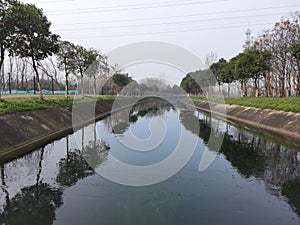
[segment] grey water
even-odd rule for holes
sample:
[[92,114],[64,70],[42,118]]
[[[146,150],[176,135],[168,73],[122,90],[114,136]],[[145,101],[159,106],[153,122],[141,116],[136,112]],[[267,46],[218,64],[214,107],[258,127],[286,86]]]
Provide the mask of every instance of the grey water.
[[[42,225],[55,224],[59,225],[134,224],[220,224],[227,225],[242,224],[287,225],[300,225],[300,152],[277,142],[217,120],[212,119],[200,113],[179,107],[153,107],[147,110],[132,111],[128,120],[128,112],[119,112],[117,117],[109,116],[74,133],[1,166],[0,203],[0,224],[32,225],[37,224]],[[173,152],[182,133],[197,140],[197,144],[191,157],[181,170],[161,182],[146,186],[126,186],[103,177],[100,173],[111,166],[114,158],[136,167],[148,166],[162,162]],[[149,124],[158,119],[163,122],[166,131],[159,143],[155,144],[159,137],[152,139],[154,149],[144,152],[133,150],[121,141],[125,142],[133,135],[142,140],[150,139],[154,131]],[[222,124],[222,129],[217,131],[225,136],[220,150],[210,149],[208,142],[210,133],[214,131],[211,125],[212,121]],[[216,158],[206,170],[199,172],[199,163],[205,151],[215,152]],[[130,178],[124,171],[118,171],[118,176],[125,180]],[[96,155],[91,154],[87,161],[84,153],[94,151],[101,149]],[[199,123],[200,131],[196,133],[194,120]],[[157,171],[158,175],[165,171]]]

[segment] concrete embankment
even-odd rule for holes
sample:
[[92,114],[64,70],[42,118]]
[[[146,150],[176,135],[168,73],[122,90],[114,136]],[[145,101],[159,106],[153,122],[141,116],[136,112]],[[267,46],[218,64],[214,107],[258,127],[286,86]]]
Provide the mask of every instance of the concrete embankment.
[[[195,106],[198,110],[211,115],[218,117],[222,119],[250,129],[268,136],[270,136],[297,147],[300,147],[300,113],[295,113],[280,111],[261,109],[250,107],[246,107],[234,105],[226,105],[220,104],[204,101],[193,101]],[[226,114],[223,113],[225,108]]]
[[[94,102],[76,104],[72,106],[67,106],[44,109],[38,110],[18,112],[0,115],[0,163],[6,162],[25,154],[33,150],[43,146],[50,142],[63,137],[71,133],[75,130],[87,125],[110,114],[112,112],[131,107],[136,104],[138,99],[131,98],[129,99],[122,99],[117,101],[109,100],[105,100]],[[138,104],[157,101],[157,98],[149,98],[140,100]]]
[[[41,147],[46,144],[67,134],[73,132],[72,119],[73,106],[64,106],[62,107],[58,107],[38,110],[18,112],[0,115],[0,163],[8,161],[16,157],[26,153],[34,149]],[[103,116],[111,110],[113,100],[103,101],[97,102],[95,109],[95,116]],[[83,120],[89,118],[85,118],[85,114],[83,109],[87,108],[92,103],[82,103],[77,106],[82,109],[82,114],[77,116],[81,116]]]

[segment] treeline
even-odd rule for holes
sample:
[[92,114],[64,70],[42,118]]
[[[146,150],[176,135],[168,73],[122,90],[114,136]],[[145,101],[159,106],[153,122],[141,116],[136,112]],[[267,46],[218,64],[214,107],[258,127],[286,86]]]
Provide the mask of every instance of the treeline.
[[[97,69],[102,70],[97,74],[103,74],[114,68],[108,65],[106,56],[101,54],[100,51],[92,48],[88,49],[82,46],[61,40],[59,35],[54,34],[50,31],[51,23],[44,14],[42,10],[31,4],[22,3],[16,0],[0,0],[0,67],[1,75],[0,79],[1,89],[8,83],[10,87],[13,82],[15,88],[29,88],[33,86],[33,80],[37,86],[42,99],[41,73],[43,77],[43,84],[49,88],[49,83],[54,80],[58,87],[61,87],[62,82],[58,78],[59,72],[56,70],[62,71],[65,75],[65,82],[66,94],[68,93],[69,81],[69,76],[74,75],[77,80],[82,80],[84,75],[87,74],[88,70],[96,60],[97,62]],[[8,75],[5,76],[4,67],[4,62],[8,62]],[[34,78],[28,76],[30,69],[33,73]],[[90,71],[89,76],[97,76]]]
[[[53,82],[57,90],[65,86],[67,96],[69,87],[75,88],[78,82],[83,83],[83,76],[89,76],[93,80],[104,74],[108,74],[110,71],[114,72],[115,66],[108,65],[106,56],[100,53],[100,51],[92,48],[86,48],[80,45],[76,45],[70,42],[62,40],[59,35],[52,33],[50,29],[51,23],[44,14],[42,10],[31,4],[22,3],[16,0],[0,0],[0,82],[1,86],[0,89],[6,88],[11,89],[12,87],[16,89],[34,89],[37,85],[41,98],[43,98],[42,92],[42,88],[54,88]],[[64,73],[64,79],[59,79],[60,72]],[[70,77],[72,74],[72,85],[69,84]],[[81,85],[81,93],[84,94],[83,85]],[[94,91],[96,94],[96,86]]]
[[116,95],[120,94],[128,96],[138,95],[140,96],[147,95],[145,96],[152,95],[178,95],[183,94],[182,89],[177,85],[171,85],[167,83],[164,79],[156,78],[146,78],[140,81],[139,83],[127,74],[121,74],[117,73],[112,76],[111,81],[106,81],[104,86],[100,85],[103,89],[101,94],[109,94]]
[[[176,85],[172,86],[168,84],[161,79],[146,79],[139,83],[131,78],[128,74],[122,74],[117,65],[109,65],[107,56],[101,54],[99,50],[91,48],[87,48],[61,39],[59,35],[52,33],[50,29],[51,23],[44,14],[42,10],[31,4],[22,3],[16,0],[0,0],[0,75],[0,89],[35,90],[37,86],[41,99],[43,95],[42,89],[55,90],[60,90],[65,87],[66,96],[69,92],[69,86],[73,89],[80,83],[79,90],[81,94],[101,94],[118,95],[122,91],[123,95],[166,94],[181,94],[181,88]],[[62,80],[60,74],[65,74]],[[5,66],[6,71],[4,71],[4,62]]]
[[[210,72],[214,75],[216,83],[212,82],[212,85],[218,84],[220,91],[225,83],[228,88],[227,93],[229,96],[231,84],[239,84],[240,96],[250,96],[283,97],[300,96],[300,13],[296,12],[291,14],[290,18],[283,18],[274,25],[272,29],[266,30],[253,41],[250,46],[246,46],[244,52],[241,53],[227,61],[222,57],[219,61],[214,63],[210,67]],[[197,71],[189,74],[181,81],[181,87],[187,92],[191,94],[199,94],[203,93],[201,80],[199,80],[199,75],[204,73],[209,74],[207,71]]]

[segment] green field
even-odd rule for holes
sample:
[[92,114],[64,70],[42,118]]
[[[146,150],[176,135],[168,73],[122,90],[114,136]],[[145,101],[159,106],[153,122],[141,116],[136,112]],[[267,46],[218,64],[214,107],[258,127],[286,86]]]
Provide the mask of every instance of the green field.
[[[246,97],[242,98],[225,98],[225,104],[236,105],[254,107],[262,109],[267,109],[280,110],[288,112],[291,112],[300,113],[300,98],[269,98],[263,97],[255,98]],[[207,100],[207,98],[203,97],[190,97],[194,100]],[[210,101],[221,102],[223,102],[221,100],[217,98],[210,99]]]
[[[61,106],[71,105],[75,102],[76,103],[92,101],[96,98],[94,97],[83,97],[85,98],[79,97],[60,97],[54,96],[56,97],[50,96],[52,97],[46,97],[42,100],[38,97],[11,98],[3,99],[2,99],[0,103],[0,114],[2,114],[20,111],[24,111],[42,109]],[[117,97],[115,96],[102,96],[100,97],[96,97],[97,100],[101,100],[114,99]]]

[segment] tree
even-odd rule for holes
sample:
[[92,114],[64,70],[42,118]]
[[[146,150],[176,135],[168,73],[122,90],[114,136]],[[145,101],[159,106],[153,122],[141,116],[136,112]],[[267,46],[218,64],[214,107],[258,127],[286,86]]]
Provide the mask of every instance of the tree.
[[91,78],[93,79],[93,91],[95,96],[97,93],[97,79],[100,79],[108,75],[110,71],[110,68],[108,62],[108,57],[105,55],[101,55],[99,52],[97,59],[91,64],[86,72],[86,75]]
[[193,73],[190,73],[185,76],[187,77],[184,77],[180,85],[180,87],[184,90],[189,94],[195,94],[193,95],[197,94],[196,95],[200,93],[202,93],[202,91],[199,85],[195,80],[196,79],[192,78]]
[[298,44],[293,45],[291,50],[292,56],[296,58],[298,60],[300,60],[300,43],[296,43]]
[[74,59],[74,65],[72,71],[74,74],[78,74],[80,76],[81,86],[81,93],[83,97],[84,95],[84,90],[83,79],[86,72],[89,68],[96,60],[99,54],[98,51],[97,51],[93,49],[87,49],[82,46],[76,46],[75,54]]
[[210,69],[216,78],[217,81],[219,86],[219,92],[220,90],[221,92],[220,87],[223,82],[222,71],[225,66],[227,63],[227,61],[223,58],[221,58],[218,62],[214,63],[210,66]]
[[[254,80],[255,90],[255,96],[258,97],[259,95],[259,79],[266,74],[264,73],[270,70],[271,62],[270,64],[271,57],[271,53],[268,51],[259,51],[258,49],[252,48],[247,50],[243,53],[239,54],[237,64],[237,72],[238,78],[244,82],[248,81],[247,80],[252,78]],[[246,91],[245,93],[247,95]],[[246,90],[246,86],[245,89]]]
[[226,63],[220,72],[219,77],[218,76],[217,80],[220,79],[221,81],[221,82],[229,84],[228,85],[228,97],[230,94],[230,85],[236,78],[237,77],[236,72],[236,64],[237,58],[235,57],[231,59],[230,60],[230,61]]
[[64,71],[65,75],[65,94],[66,98],[68,96],[69,88],[69,82],[68,78],[74,67],[75,61],[75,56],[76,48],[74,44],[67,41],[60,41],[59,44],[59,50],[57,54],[56,54],[58,61],[58,66],[59,70]]
[[4,208],[3,212],[0,213],[0,224],[23,224],[40,225],[42,220],[44,225],[50,225],[54,223],[56,217],[55,213],[58,208],[63,205],[63,190],[53,187],[46,183],[41,183],[28,187],[22,188],[20,192],[15,195]]
[[59,48],[58,42],[59,36],[51,33],[50,28],[51,24],[43,13],[42,9],[38,9],[35,5],[29,4],[24,4],[19,2],[14,4],[9,10],[8,16],[8,20],[12,23],[15,29],[10,41],[10,53],[14,55],[20,56],[22,58],[29,57],[32,61],[32,66],[35,73],[37,83],[40,94],[41,100],[43,97],[37,65],[38,62],[50,56],[54,53],[58,52]]
[[298,98],[300,95],[300,42],[292,46],[291,52],[292,56],[296,59],[296,66],[298,71],[297,80],[297,85],[296,90]]
[[182,87],[181,89],[178,85],[174,85],[171,90],[172,93],[178,95],[182,94],[183,92]]
[[[10,0],[12,1],[6,0],[0,0],[0,75],[0,82],[1,84],[3,79],[2,75],[4,75],[1,73],[3,64],[5,59],[5,51],[8,47],[9,49],[9,41],[10,37],[13,32],[14,28],[12,23],[9,20],[9,16],[8,14],[9,10],[15,2],[16,1]],[[0,91],[0,101],[1,99],[1,89]]]
[[273,95],[281,97],[290,96],[294,93],[297,93],[294,87],[299,86],[300,79],[296,76],[300,75],[297,71],[297,65],[296,58],[292,56],[291,51],[292,46],[299,42],[300,24],[300,12],[295,13],[291,14],[290,18],[285,17],[275,24],[273,28],[262,33],[255,43],[255,46],[260,50],[267,50],[271,52],[272,56],[272,63],[270,72],[266,78],[270,90],[267,92],[273,92]]
[[121,89],[128,85],[129,84],[133,81],[131,77],[129,76],[127,75],[129,74],[120,74],[118,73],[113,75],[113,80],[116,84],[120,86]]

